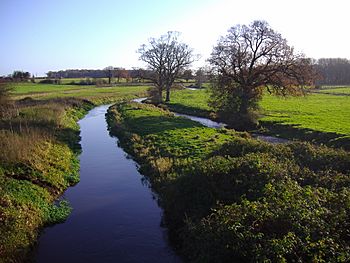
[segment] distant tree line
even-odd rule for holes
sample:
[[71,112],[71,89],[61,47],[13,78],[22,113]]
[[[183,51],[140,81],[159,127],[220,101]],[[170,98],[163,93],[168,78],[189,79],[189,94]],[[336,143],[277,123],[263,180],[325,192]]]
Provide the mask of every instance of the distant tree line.
[[[146,79],[152,79],[155,73],[151,70],[140,68],[127,69],[123,68],[118,68],[110,66],[103,69],[72,69],[56,71],[50,71],[46,73],[47,78],[51,79],[70,78],[108,78],[108,81],[113,78],[118,82],[123,78],[128,79],[133,82],[138,80],[140,81]],[[195,78],[191,69],[187,69],[179,73],[179,77],[183,79],[187,82]]]
[[72,69],[56,71],[50,71],[46,73],[48,78],[52,79],[63,78],[108,78],[108,82],[110,83],[112,79],[116,79],[118,82],[122,79],[126,79],[131,81],[140,80],[147,78],[147,75],[151,74],[151,71],[138,68],[128,70],[124,68],[117,68],[110,66],[103,69]]
[[350,60],[343,58],[321,58],[316,61],[315,66],[316,71],[318,72],[320,77],[316,84],[321,85],[350,85]]

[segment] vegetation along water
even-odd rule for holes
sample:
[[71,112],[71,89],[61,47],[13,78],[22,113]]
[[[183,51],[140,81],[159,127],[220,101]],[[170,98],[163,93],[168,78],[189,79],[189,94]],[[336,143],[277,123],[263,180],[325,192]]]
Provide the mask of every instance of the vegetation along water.
[[109,109],[108,120],[111,131],[119,136],[122,146],[139,162],[141,171],[148,176],[154,190],[158,193],[173,244],[185,259],[192,262],[305,261],[335,261],[344,262],[349,261],[347,216],[350,208],[349,176],[350,166],[350,156],[348,152],[321,146],[314,146],[308,143],[296,142],[277,146],[252,139],[249,134],[236,132],[224,128],[218,129],[208,128],[190,120],[175,116],[166,110],[147,105],[132,103],[116,104]]
[[148,262],[180,262],[168,246],[165,229],[160,226],[162,213],[146,184],[142,184],[142,176],[138,173],[136,163],[129,158],[121,148],[117,145],[118,141],[109,135],[105,118],[105,114],[109,106],[105,105],[94,108],[80,122],[82,153],[80,157],[80,175],[81,179],[78,185],[66,191],[64,195],[74,209],[65,223],[53,226],[45,230],[40,238],[35,258],[37,263],[56,262]]
[[66,200],[55,201],[67,187],[76,184],[79,180],[79,166],[78,155],[81,151],[80,144],[79,128],[76,121],[84,116],[86,112],[99,103],[133,98],[145,94],[146,87],[113,87],[113,92],[107,93],[94,88],[87,93],[81,93],[82,87],[77,86],[74,92],[70,93],[74,98],[68,97],[55,86],[48,90],[42,91],[45,87],[40,84],[32,84],[20,83],[14,85],[13,96],[10,89],[1,86],[1,90],[8,92],[1,93],[0,148],[0,237],[0,262],[20,262],[27,261],[38,236],[39,230],[46,226],[64,221],[72,209]]

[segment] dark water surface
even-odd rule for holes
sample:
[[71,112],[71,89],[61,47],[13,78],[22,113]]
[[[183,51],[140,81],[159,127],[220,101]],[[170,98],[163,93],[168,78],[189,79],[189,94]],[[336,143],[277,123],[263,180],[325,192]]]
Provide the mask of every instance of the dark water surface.
[[105,119],[105,114],[108,106],[101,106],[94,109],[83,119],[79,122],[81,129],[81,143],[83,152],[80,157],[81,169],[80,173],[81,179],[80,183],[66,191],[64,195],[74,209],[66,222],[46,229],[40,238],[35,261],[39,263],[97,262],[101,263],[116,262],[180,262],[168,245],[166,239],[166,230],[160,227],[162,212],[153,198],[150,189],[142,184],[135,162],[126,158],[125,152],[117,146],[117,139],[109,136]]

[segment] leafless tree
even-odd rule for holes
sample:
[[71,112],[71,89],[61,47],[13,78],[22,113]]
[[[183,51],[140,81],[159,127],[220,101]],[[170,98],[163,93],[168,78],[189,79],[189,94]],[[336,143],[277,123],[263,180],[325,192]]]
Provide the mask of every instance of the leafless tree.
[[198,88],[202,88],[203,83],[207,81],[208,79],[206,70],[204,68],[200,68],[196,71],[195,75],[196,85]]
[[306,59],[303,54],[296,54],[293,49],[281,35],[273,30],[265,21],[255,21],[249,25],[237,25],[229,29],[228,34],[220,39],[213,50],[209,61],[216,77],[213,83],[213,91],[214,99],[212,104],[218,108],[218,112],[226,118],[237,124],[245,126],[251,124],[254,119],[252,112],[257,109],[258,103],[263,91],[262,87],[266,87],[269,92],[281,95],[293,94],[294,95],[302,93],[305,86],[313,84],[315,75],[309,59]]
[[164,89],[166,92],[166,101],[170,101],[170,89],[179,73],[187,67],[194,61],[193,50],[186,44],[179,41],[179,33],[170,31],[166,35],[162,35],[159,39],[151,38],[148,43],[141,46],[138,51],[140,55],[140,59],[148,64],[150,70],[154,72],[151,79],[154,83],[158,92],[158,103],[163,101],[162,95]]
[[343,58],[322,58],[318,59],[315,65],[317,71],[321,77],[317,82],[320,85],[350,85],[350,60]]
[[193,78],[192,71],[191,69],[187,69],[183,71],[182,76],[186,81],[187,82],[191,79]]
[[114,76],[114,68],[113,66],[109,66],[105,68],[104,69],[105,73],[107,78],[108,78],[108,84],[111,84],[111,81]]

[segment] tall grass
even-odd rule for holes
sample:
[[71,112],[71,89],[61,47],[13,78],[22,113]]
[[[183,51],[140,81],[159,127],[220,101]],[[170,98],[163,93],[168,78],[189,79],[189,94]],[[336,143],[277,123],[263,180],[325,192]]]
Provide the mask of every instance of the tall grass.
[[79,143],[78,128],[75,124],[76,117],[81,116],[81,112],[91,108],[92,104],[78,99],[55,99],[42,101],[29,99],[18,101],[11,101],[10,96],[0,104],[6,109],[1,116],[0,121],[0,228],[0,262],[25,262],[37,237],[38,231],[43,226],[63,221],[68,216],[70,209],[66,202],[54,205],[53,200],[69,186],[79,181],[78,172],[78,160],[73,148],[69,148],[67,140],[75,144]]

